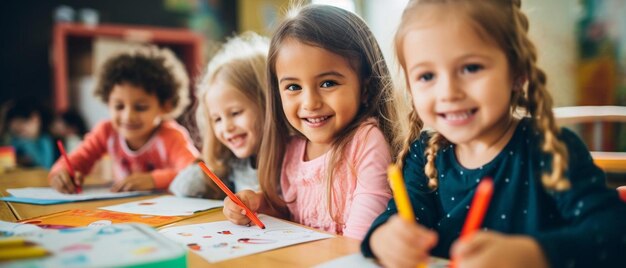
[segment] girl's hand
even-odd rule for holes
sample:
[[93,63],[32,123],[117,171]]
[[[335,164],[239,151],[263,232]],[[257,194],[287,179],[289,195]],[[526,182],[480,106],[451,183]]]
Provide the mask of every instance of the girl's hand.
[[[238,205],[227,196],[224,200],[223,212],[227,219],[232,222],[239,225],[246,225],[253,224],[250,219],[246,216],[246,212],[243,208]],[[261,206],[263,201],[263,197],[261,193],[256,193],[251,190],[244,190],[235,194],[252,212],[257,212]]]
[[138,190],[151,190],[155,188],[154,180],[150,173],[146,172],[140,173],[133,173],[121,181],[115,182],[111,188],[112,193],[113,192],[131,191]]
[[50,184],[53,188],[59,192],[67,194],[73,194],[77,192],[76,186],[80,186],[83,184],[84,176],[79,172],[75,172],[75,176],[73,181],[69,174],[65,169],[61,169],[60,171],[52,175],[51,178]]
[[543,268],[548,267],[547,261],[540,247],[536,241],[528,236],[519,236],[505,235],[494,232],[477,232],[469,238],[455,241],[451,249],[451,255],[457,263],[457,267],[479,267],[483,268],[494,267],[539,267]]
[[373,233],[370,240],[370,246],[375,256],[384,267],[409,267],[413,268],[422,263],[427,264],[429,257],[429,251],[436,245],[438,238],[436,233],[416,223],[408,222],[395,215]]

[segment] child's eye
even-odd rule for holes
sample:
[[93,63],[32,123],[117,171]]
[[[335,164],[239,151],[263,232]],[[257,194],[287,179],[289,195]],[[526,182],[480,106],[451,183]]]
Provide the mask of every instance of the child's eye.
[[301,87],[295,84],[291,84],[287,86],[286,89],[286,90],[291,91],[296,91],[301,89]]
[[231,113],[232,116],[236,116],[242,113],[242,111],[235,111]]
[[221,118],[219,117],[215,117],[214,119],[213,117],[213,122],[216,123],[220,122],[221,120]]
[[334,86],[339,84],[334,81],[330,80],[326,81],[324,81],[320,86],[320,87],[325,88]]
[[148,110],[149,107],[145,105],[139,105],[135,106],[135,109],[138,111],[144,111]]
[[475,73],[483,69],[483,68],[481,65],[477,64],[469,64],[464,66],[463,67],[462,72],[465,73]]
[[120,104],[118,104],[114,106],[114,109],[120,111],[118,110],[122,110],[124,109],[124,105]]
[[427,82],[433,79],[434,78],[434,74],[432,73],[426,73],[424,74],[423,74],[418,77],[418,81]]

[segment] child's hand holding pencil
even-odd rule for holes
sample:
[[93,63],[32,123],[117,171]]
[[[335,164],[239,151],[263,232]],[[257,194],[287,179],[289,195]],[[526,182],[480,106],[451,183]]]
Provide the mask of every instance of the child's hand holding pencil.
[[61,141],[57,139],[57,146],[66,165],[66,169],[51,175],[51,179],[50,183],[53,188],[62,193],[67,193],[71,194],[76,193],[81,193],[82,191],[83,175],[79,172],[75,172],[74,167],[71,162]]
[[384,224],[373,233],[370,242],[371,249],[378,259],[381,264],[386,267],[424,267],[429,260],[430,250],[436,245],[438,237],[436,233],[424,227],[417,223],[410,202],[400,171],[396,166],[392,166],[387,170],[399,215],[394,215]]
[[[246,212],[243,208],[227,196],[224,200],[223,212],[227,219],[232,222],[239,225],[254,225],[255,223],[247,216]],[[260,206],[260,201],[263,197],[253,191],[249,190],[244,190],[235,194],[252,212],[256,212]]]

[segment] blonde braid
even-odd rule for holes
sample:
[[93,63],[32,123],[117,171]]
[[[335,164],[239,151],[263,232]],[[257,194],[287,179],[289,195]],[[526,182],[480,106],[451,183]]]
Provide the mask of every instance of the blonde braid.
[[543,135],[543,139],[541,148],[543,152],[552,155],[552,172],[542,174],[542,183],[547,189],[561,191],[568,189],[570,185],[569,181],[564,177],[564,172],[567,168],[568,164],[568,153],[565,144],[558,139],[558,135],[560,131],[556,124],[552,109],[553,105],[553,101],[546,87],[547,78],[545,74],[537,65],[537,56],[536,49],[527,36],[528,26],[528,19],[521,11],[518,5],[513,8],[514,12],[514,20],[517,28],[517,42],[519,51],[520,59],[524,66],[519,66],[528,71],[526,73],[528,81],[527,92],[528,99],[525,105],[533,120],[536,126]]
[[424,168],[425,172],[429,180],[428,183],[429,188],[433,190],[437,189],[438,185],[438,180],[437,176],[438,176],[437,170],[435,166],[435,160],[438,152],[441,147],[446,146],[448,142],[443,135],[437,132],[434,132],[429,140],[427,148],[425,150],[425,155],[427,160],[426,164]]
[[402,144],[403,145],[398,154],[396,161],[396,164],[402,171],[404,159],[409,154],[411,144],[416,141],[419,137],[421,130],[423,126],[423,123],[419,117],[415,109],[411,109],[411,110],[408,116],[409,124],[408,134],[404,136],[406,136]]

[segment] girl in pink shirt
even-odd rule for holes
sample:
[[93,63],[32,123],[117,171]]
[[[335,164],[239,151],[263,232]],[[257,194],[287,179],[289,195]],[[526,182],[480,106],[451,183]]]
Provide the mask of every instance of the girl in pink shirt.
[[[386,170],[396,152],[388,146],[393,135],[392,125],[396,117],[389,73],[380,49],[365,22],[354,14],[339,8],[321,5],[311,5],[301,9],[296,15],[285,20],[273,35],[268,56],[269,90],[266,102],[267,111],[259,157],[260,192],[242,191],[237,194],[252,210],[289,219],[308,226],[358,239],[362,239],[377,214],[383,211],[391,195],[386,176]],[[236,224],[249,224],[250,220],[244,215],[242,210],[229,199],[225,199],[224,212],[227,218]]]
[[125,52],[111,58],[103,65],[96,88],[96,93],[108,106],[111,119],[100,123],[88,134],[76,150],[69,154],[70,161],[77,172],[72,182],[67,170],[66,162],[59,158],[52,168],[49,177],[51,186],[62,193],[76,193],[76,187],[83,183],[83,174],[89,173],[95,162],[105,154],[109,154],[113,163],[114,174],[112,191],[166,189],[179,170],[191,163],[199,154],[193,145],[186,130],[172,119],[180,115],[188,104],[189,82],[184,68],[171,51],[154,47],[143,47],[133,51]]

